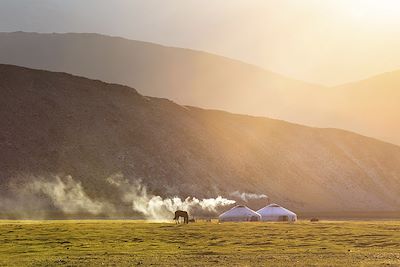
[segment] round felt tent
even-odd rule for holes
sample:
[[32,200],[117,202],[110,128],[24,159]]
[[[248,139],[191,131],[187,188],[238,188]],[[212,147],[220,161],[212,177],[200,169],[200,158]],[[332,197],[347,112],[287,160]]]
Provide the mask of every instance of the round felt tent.
[[261,216],[261,220],[264,221],[287,221],[292,222],[297,221],[297,215],[293,212],[282,207],[276,204],[271,204],[257,211]]
[[259,214],[247,207],[242,205],[238,205],[220,215],[219,217],[219,221],[222,222],[237,222],[256,221],[260,221],[261,219],[261,215]]

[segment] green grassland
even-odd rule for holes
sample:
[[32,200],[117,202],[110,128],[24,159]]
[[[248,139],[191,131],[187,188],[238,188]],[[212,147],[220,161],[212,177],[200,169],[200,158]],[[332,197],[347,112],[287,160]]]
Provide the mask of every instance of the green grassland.
[[177,225],[170,223],[153,223],[133,221],[98,220],[78,221],[0,221],[0,266],[52,266],[56,265],[75,266],[134,266],[138,265],[185,266],[263,266],[267,265],[276,266],[348,265],[365,266],[387,265],[400,266],[400,222],[378,221],[354,222],[323,222],[313,223],[302,221],[293,224],[283,223],[210,223],[202,222],[185,225]]

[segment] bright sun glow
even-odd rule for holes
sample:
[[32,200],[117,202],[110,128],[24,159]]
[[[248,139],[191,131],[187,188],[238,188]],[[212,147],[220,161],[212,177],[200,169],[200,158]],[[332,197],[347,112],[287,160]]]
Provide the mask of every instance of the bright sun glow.
[[362,19],[362,20],[366,19],[378,21],[385,23],[389,23],[400,20],[400,0],[358,0],[356,1],[346,1],[344,4],[351,13],[352,16],[357,19]]

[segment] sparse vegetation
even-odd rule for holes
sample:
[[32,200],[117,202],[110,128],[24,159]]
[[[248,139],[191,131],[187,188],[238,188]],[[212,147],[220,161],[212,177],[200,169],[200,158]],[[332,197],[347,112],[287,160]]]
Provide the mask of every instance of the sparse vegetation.
[[[322,210],[331,212],[354,211],[371,212],[392,210],[397,211],[400,205],[400,147],[338,129],[319,129],[266,118],[254,117],[178,105],[166,99],[141,96],[135,89],[70,75],[0,64],[0,149],[2,157],[0,163],[0,208],[2,212],[16,214],[15,218],[27,218],[25,209],[31,218],[36,218],[46,211],[86,212],[97,214],[101,211],[108,215],[113,210],[128,215],[132,213],[132,202],[126,203],[121,199],[121,190],[109,183],[110,177],[122,175],[133,185],[138,178],[152,195],[164,197],[178,197],[214,198],[218,196],[229,197],[236,191],[268,195],[271,200],[298,213],[306,211]],[[68,202],[69,208],[65,209],[66,202],[54,200],[51,196],[55,195],[44,188],[62,186],[53,175],[64,177],[71,176],[73,181],[68,183],[67,189],[84,197],[79,202],[95,205],[74,205],[74,201]],[[32,183],[37,184],[37,180],[43,183],[32,192]],[[256,208],[262,208],[266,203],[262,201]],[[67,195],[67,199],[77,199]]]
[[227,265],[231,266],[278,265],[365,265],[375,266],[379,264],[387,264],[400,265],[400,222],[371,221],[367,222],[321,222],[317,224],[303,221],[294,224],[280,223],[226,223],[222,224],[201,222],[187,225],[177,225],[170,223],[152,223],[133,221],[117,221],[113,220],[93,221],[0,221],[0,266],[27,266],[79,265],[90,266],[98,265],[114,266],[151,265],[182,266]]

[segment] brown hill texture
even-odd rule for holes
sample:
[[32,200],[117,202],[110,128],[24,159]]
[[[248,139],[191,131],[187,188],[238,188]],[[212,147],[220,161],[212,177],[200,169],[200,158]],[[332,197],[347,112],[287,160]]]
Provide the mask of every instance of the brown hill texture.
[[236,113],[270,117],[312,126],[345,129],[400,145],[400,97],[399,93],[400,75],[397,71],[359,82],[331,88],[311,84],[291,79],[242,62],[198,51],[162,46],[154,44],[95,34],[44,34],[18,32],[14,33],[0,33],[0,63],[10,64],[54,71],[60,71],[109,82],[127,85],[138,89],[141,94],[168,98],[180,104],[230,111]]
[[272,200],[297,211],[399,211],[400,173],[400,147],[342,130],[313,128],[261,117],[254,117],[179,105],[167,99],[142,96],[135,89],[74,76],[67,74],[36,70],[8,65],[0,65],[0,145],[1,157],[0,164],[1,192],[12,203],[13,188],[22,187],[33,179],[55,175],[71,175],[92,199],[106,199],[114,203],[118,202],[119,195],[105,179],[118,172],[130,180],[141,179],[151,192],[165,196],[180,196],[213,197],[219,194],[226,196],[235,191],[267,194]]

